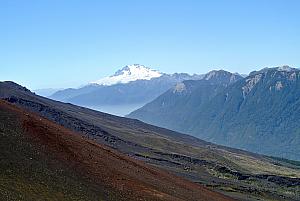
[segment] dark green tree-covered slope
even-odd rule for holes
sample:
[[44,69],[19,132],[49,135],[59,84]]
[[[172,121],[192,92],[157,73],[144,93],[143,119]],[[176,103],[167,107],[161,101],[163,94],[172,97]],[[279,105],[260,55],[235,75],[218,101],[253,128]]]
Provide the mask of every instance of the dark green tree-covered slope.
[[202,80],[190,80],[179,83],[173,88],[169,90],[161,96],[158,97],[155,101],[151,102],[144,107],[130,114],[129,117],[137,118],[149,123],[163,127],[170,128],[179,131],[185,131],[186,118],[191,115],[191,111],[195,112],[197,111],[219,92],[225,89],[228,85],[233,83],[242,77],[222,70],[220,71],[213,71],[205,75]]
[[191,134],[205,140],[224,145],[240,148],[259,153],[292,159],[300,160],[300,120],[299,116],[300,112],[300,70],[285,66],[284,67],[268,68],[256,72],[252,72],[248,77],[241,79],[232,84],[227,85],[210,81],[195,81],[191,87],[188,82],[183,82],[180,93],[176,88],[167,92],[142,108],[130,114],[129,117],[139,119],[149,123],[175,130]]

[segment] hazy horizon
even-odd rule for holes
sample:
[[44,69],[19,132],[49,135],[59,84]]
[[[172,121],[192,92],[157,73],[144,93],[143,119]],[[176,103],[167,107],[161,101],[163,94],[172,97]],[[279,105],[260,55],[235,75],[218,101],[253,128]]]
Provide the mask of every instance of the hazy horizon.
[[0,23],[1,27],[0,40],[1,45],[0,54],[0,65],[1,69],[0,80],[11,80],[32,89],[77,87],[86,83],[112,74],[123,66],[136,63],[141,64],[166,73],[182,72],[202,74],[215,69],[222,69],[243,74],[266,67],[286,65],[298,67],[300,63],[298,52],[300,51],[300,18],[298,10],[300,2],[291,0],[287,1],[256,0],[247,2],[235,0],[225,1],[157,1],[145,2],[129,0],[125,2],[115,1],[104,2],[100,1],[19,1],[0,2]]
[[[16,83],[26,87],[31,90],[36,91],[46,91],[51,90],[55,91],[62,90],[69,88],[75,88],[75,89],[83,87],[89,84],[91,84],[92,81],[96,81],[94,80],[89,80],[84,83],[82,83],[78,85],[57,86],[55,87],[49,86],[49,87],[31,88],[29,86],[23,85],[19,82],[14,80],[0,80],[1,81],[12,81]],[[276,66],[267,66],[256,69],[254,69],[247,73],[234,72],[221,68],[213,68],[206,72],[202,73],[187,73],[190,74],[190,75],[197,74],[201,75],[201,74],[205,74],[211,71],[216,70],[224,70],[233,73],[237,73],[243,76],[245,76],[254,71],[262,70],[264,68],[268,68],[284,66],[288,66],[290,65],[278,65]],[[188,72],[181,71],[183,72],[170,72],[170,74],[177,73],[186,73]],[[117,71],[114,71],[109,75],[106,76],[111,76]],[[126,66],[124,66],[119,68],[117,69],[119,70]],[[298,68],[299,67],[291,66],[290,67],[294,68]],[[150,67],[149,67],[150,68],[154,70],[158,70]],[[164,73],[166,72],[159,71],[159,72]],[[97,79],[102,78],[104,77],[100,77]],[[148,67],[147,65],[146,67]],[[52,94],[51,92],[50,94]]]

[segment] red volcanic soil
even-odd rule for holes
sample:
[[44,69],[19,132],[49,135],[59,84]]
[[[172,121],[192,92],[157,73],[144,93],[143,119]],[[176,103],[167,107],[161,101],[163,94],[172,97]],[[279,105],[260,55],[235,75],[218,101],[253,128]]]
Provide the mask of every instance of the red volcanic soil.
[[4,101],[0,101],[0,110],[5,110],[15,114],[22,122],[22,126],[27,136],[35,146],[43,147],[43,150],[54,155],[58,162],[71,168],[91,181],[100,188],[104,187],[118,193],[126,200],[162,200],[173,201],[186,200],[191,201],[195,200],[212,201],[227,201],[232,199],[216,192],[211,191],[204,187],[169,173],[160,169],[131,158],[108,147],[97,143],[91,140],[85,138],[65,128],[35,114],[23,110],[11,104]]

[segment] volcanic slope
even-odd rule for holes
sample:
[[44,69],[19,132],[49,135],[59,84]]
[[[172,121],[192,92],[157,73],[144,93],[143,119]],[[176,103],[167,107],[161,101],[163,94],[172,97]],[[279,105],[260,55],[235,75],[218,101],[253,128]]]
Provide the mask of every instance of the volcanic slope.
[[78,135],[67,129],[41,117],[32,113],[25,111],[1,100],[0,105],[0,118],[1,131],[0,145],[1,151],[0,175],[1,182],[0,189],[0,200],[102,200],[212,200],[232,200],[221,194],[213,192],[199,185],[173,175],[119,153],[111,148],[99,144]]

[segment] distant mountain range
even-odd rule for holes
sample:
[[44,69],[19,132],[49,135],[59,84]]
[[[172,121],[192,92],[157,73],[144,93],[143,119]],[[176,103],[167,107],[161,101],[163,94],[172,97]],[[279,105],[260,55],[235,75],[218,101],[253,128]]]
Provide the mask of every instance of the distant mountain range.
[[33,92],[41,96],[47,97],[52,95],[53,94],[58,91],[63,90],[62,88],[57,88],[59,89],[53,88],[46,88],[42,89],[37,89],[33,90]]
[[78,89],[67,89],[59,91],[50,96],[51,99],[67,102],[83,106],[94,107],[112,105],[110,106],[125,105],[137,105],[142,106],[151,101],[172,87],[177,83],[187,80],[192,80],[201,79],[203,75],[191,75],[184,73],[167,74],[156,71],[142,65],[136,64],[132,65],[129,65],[117,71],[114,75],[100,79]]
[[154,100],[143,107],[131,113],[128,117],[135,118],[151,124],[194,135],[202,139],[212,142],[224,145],[243,149],[259,153],[292,159],[300,160],[300,70],[283,65],[283,67],[267,68],[250,73],[250,75],[244,78],[240,76],[223,71],[214,71],[207,74],[202,80],[194,81],[183,81]]

